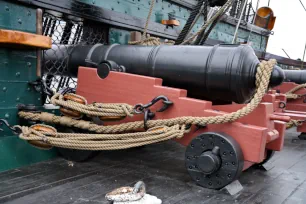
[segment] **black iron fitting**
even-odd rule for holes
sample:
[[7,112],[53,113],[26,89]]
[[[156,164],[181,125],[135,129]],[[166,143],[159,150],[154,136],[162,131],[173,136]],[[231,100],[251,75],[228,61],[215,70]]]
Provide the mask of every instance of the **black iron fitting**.
[[54,95],[54,91],[50,88],[47,86],[46,81],[41,78],[38,78],[37,80],[30,82],[27,83],[32,86],[34,87],[32,88],[36,89],[34,90],[40,93],[42,92],[48,96],[51,97]]
[[[15,134],[19,134],[23,131],[21,129],[15,126],[11,126],[8,122],[8,121],[4,119],[0,119],[0,124],[2,125],[3,124],[7,127]],[[0,131],[2,131],[4,130],[0,128]]]
[[134,108],[134,112],[137,114],[140,114],[145,112],[146,110],[147,109],[154,105],[159,101],[162,100],[164,105],[162,105],[164,106],[156,111],[158,112],[162,112],[166,110],[172,105],[173,105],[173,102],[168,99],[169,98],[163,95],[159,95],[161,96],[158,96],[152,100],[152,101],[147,104],[143,105],[144,104],[136,104]]
[[147,104],[143,105],[144,104],[136,104],[134,107],[134,112],[137,114],[144,114],[144,129],[146,130],[148,129],[147,124],[148,120],[150,120],[154,118],[155,117],[155,113],[150,110],[149,108],[156,104],[157,102],[162,100],[163,104],[163,107],[162,107],[155,112],[162,112],[166,110],[172,105],[173,105],[173,102],[169,100],[166,96],[162,95],[155,97],[152,101]]

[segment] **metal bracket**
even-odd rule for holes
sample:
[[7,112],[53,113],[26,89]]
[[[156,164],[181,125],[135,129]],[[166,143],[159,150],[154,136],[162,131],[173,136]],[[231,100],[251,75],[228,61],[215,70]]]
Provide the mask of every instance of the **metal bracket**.
[[[7,127],[15,134],[20,134],[22,132],[21,129],[10,125],[7,120],[3,119],[0,119],[0,124],[2,125],[3,124]],[[2,131],[4,130],[0,128],[0,131]]]

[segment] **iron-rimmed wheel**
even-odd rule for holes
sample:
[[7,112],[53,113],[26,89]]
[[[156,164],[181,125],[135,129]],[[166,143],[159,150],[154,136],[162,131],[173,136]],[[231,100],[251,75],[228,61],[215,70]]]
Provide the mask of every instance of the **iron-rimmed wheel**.
[[230,136],[223,133],[208,132],[199,135],[193,139],[187,147],[185,155],[185,164],[188,172],[192,178],[197,184],[206,188],[215,189],[220,189],[226,186],[237,179],[240,175],[242,173],[244,162],[243,154],[239,144]]

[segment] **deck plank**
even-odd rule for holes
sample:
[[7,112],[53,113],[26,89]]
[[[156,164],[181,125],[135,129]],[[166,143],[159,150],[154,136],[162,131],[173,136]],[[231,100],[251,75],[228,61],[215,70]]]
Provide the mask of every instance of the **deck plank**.
[[137,180],[142,180],[146,183],[148,192],[162,199],[164,204],[181,204],[192,203],[196,204],[239,203],[278,203],[288,204],[293,203],[306,203],[306,141],[297,140],[298,133],[293,130],[287,131],[284,150],[276,154],[270,161],[275,167],[268,171],[256,168],[246,170],[239,179],[245,189],[237,195],[231,196],[223,191],[205,189],[196,185],[190,178],[185,168],[184,156],[185,148],[172,141],[140,148],[111,152],[104,152],[89,162],[81,163],[75,163],[72,167],[65,159],[58,158],[47,162],[43,162],[26,167],[0,173],[0,203],[17,204],[37,203],[42,204],[72,204],[90,203],[95,204],[108,203],[104,198],[105,194],[114,188],[127,185],[133,185]]

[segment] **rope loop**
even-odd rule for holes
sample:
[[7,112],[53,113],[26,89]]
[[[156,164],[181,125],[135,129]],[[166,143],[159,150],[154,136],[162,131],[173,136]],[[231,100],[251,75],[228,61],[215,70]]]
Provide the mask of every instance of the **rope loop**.
[[[76,113],[79,113],[84,114],[88,116],[107,117],[123,117],[127,116],[131,117],[134,115],[134,111],[133,106],[123,103],[95,103],[87,105],[87,100],[83,97],[79,95],[75,94],[71,94],[71,93],[63,95],[59,93],[56,93],[51,99],[51,103],[54,105],[59,106],[61,107],[61,111],[64,115],[72,117],[77,119],[81,117],[82,116]],[[77,101],[76,99],[81,99]],[[71,112],[71,111],[75,111],[76,112]]]

